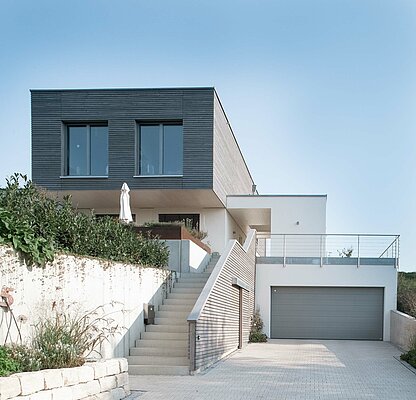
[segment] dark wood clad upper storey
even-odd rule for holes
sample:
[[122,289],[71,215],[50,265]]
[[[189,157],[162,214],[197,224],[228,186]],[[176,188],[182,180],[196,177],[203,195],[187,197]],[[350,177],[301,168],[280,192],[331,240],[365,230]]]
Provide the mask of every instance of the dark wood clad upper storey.
[[[53,191],[90,190],[119,190],[123,181],[127,182],[131,190],[140,189],[212,189],[224,205],[226,194],[250,194],[252,180],[231,130],[223,124],[226,118],[217,98],[214,88],[174,88],[172,89],[124,89],[32,90],[32,179],[38,185]],[[138,176],[138,125],[148,123],[175,123],[183,125],[183,172],[175,176]],[[103,124],[108,126],[108,172],[105,177],[85,177],[65,176],[66,142],[67,127],[75,124]],[[214,113],[216,126],[214,130]],[[214,139],[214,133],[219,137]]]

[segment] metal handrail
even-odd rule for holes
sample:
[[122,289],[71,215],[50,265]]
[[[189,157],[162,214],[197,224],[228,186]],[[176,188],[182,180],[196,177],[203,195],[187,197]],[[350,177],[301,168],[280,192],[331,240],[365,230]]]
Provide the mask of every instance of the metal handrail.
[[[263,251],[265,257],[276,257],[280,259],[283,266],[296,263],[296,259],[302,263],[318,263],[322,266],[330,261],[339,264],[347,264],[356,263],[357,267],[366,263],[369,265],[393,265],[397,268],[399,264],[399,235],[371,234],[325,234],[313,233],[309,234],[297,233],[284,233],[280,234],[257,235],[258,240],[264,240]],[[348,258],[348,260],[340,261],[339,258]]]
[[394,245],[397,245],[398,241],[400,236],[398,234],[396,237],[388,247],[383,251],[379,257],[380,258],[382,258],[383,255],[387,253],[390,248]]

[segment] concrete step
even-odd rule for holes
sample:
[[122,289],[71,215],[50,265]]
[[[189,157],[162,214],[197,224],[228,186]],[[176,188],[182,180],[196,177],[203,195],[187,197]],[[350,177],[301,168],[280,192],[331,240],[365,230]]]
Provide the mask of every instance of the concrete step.
[[147,325],[146,328],[146,332],[163,332],[182,333],[187,334],[189,329],[187,324],[183,323],[182,325]]
[[185,288],[199,288],[201,291],[204,286],[205,286],[205,282],[186,282],[188,281],[181,282],[181,281],[174,284],[174,288],[180,289]]
[[182,273],[180,279],[185,278],[193,278],[208,279],[210,274],[208,273]]
[[171,294],[181,294],[185,293],[190,294],[198,294],[200,293],[202,289],[199,287],[174,287],[171,292]]
[[189,303],[188,301],[188,304],[166,304],[159,306],[159,311],[175,311],[179,312],[183,311],[184,312],[188,311],[189,312],[192,310],[194,303]]
[[144,340],[137,339],[135,342],[135,347],[139,347],[168,348],[183,348],[187,349],[188,345],[188,341],[187,339],[179,340],[169,340],[169,341],[158,339],[142,339]]
[[168,299],[175,300],[173,299],[183,300],[187,299],[187,300],[196,302],[195,301],[199,296],[200,292],[194,293],[186,293],[188,292],[180,293],[172,292],[167,295],[167,299],[170,300]]
[[143,332],[141,336],[142,341],[143,340],[164,340],[168,341],[181,340],[188,340],[188,333],[186,332]]
[[189,366],[189,361],[187,357],[174,357],[152,356],[129,356],[127,358],[129,366],[132,365],[156,365],[185,366]]
[[141,365],[129,365],[129,374],[132,375],[175,375],[180,376],[189,375],[189,366],[163,366]]
[[170,347],[134,347],[130,349],[130,356],[146,356],[169,357],[187,357],[188,350],[187,347],[183,348],[179,347],[174,348]]
[[156,317],[155,320],[155,324],[158,325],[166,325],[164,326],[171,325],[187,325],[187,317],[188,316],[184,317],[183,316],[178,318],[170,317]]
[[178,305],[176,306],[185,305],[191,305],[195,303],[196,297],[192,298],[184,298],[170,299],[172,298],[165,299],[163,305],[173,305],[171,306]]
[[155,317],[158,318],[165,318],[182,319],[186,320],[188,316],[190,311],[158,311],[155,313]]

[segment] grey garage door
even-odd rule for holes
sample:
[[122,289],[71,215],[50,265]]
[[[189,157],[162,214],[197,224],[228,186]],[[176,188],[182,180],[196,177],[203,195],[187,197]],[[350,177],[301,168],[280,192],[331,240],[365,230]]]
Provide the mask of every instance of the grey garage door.
[[271,287],[271,338],[297,338],[320,339],[346,339],[369,340],[383,340],[383,303],[384,293],[383,288],[318,287]]

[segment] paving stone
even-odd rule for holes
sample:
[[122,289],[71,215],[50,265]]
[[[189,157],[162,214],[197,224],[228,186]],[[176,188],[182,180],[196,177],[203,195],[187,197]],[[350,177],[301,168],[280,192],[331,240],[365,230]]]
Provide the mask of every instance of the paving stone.
[[120,388],[115,388],[110,391],[112,398],[112,400],[121,400],[125,398],[126,397],[126,393],[125,393],[124,389]]
[[200,400],[253,400],[257,399],[288,400],[358,400],[362,399],[393,400],[416,400],[416,382],[415,375],[393,357],[400,354],[399,350],[387,342],[320,340],[271,340],[267,343],[251,344],[204,372],[193,376],[129,376],[130,389],[144,392],[139,399]]

